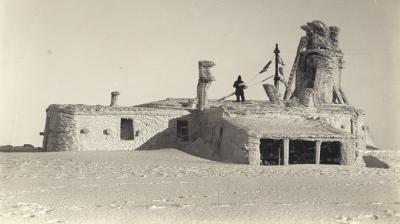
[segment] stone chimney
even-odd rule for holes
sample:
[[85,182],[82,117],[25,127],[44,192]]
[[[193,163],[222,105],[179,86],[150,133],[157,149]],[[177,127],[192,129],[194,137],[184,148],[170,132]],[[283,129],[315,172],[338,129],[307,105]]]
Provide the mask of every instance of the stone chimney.
[[118,97],[120,94],[121,93],[117,91],[113,91],[112,93],[111,91],[111,101],[110,106],[112,107],[117,106],[117,103]]
[[198,111],[202,111],[206,108],[207,108],[208,103],[208,99],[207,95],[208,89],[211,84],[212,81],[215,81],[215,78],[211,75],[210,68],[212,68],[215,64],[214,62],[210,61],[200,61],[198,62],[199,70],[199,78],[197,88],[197,109]]

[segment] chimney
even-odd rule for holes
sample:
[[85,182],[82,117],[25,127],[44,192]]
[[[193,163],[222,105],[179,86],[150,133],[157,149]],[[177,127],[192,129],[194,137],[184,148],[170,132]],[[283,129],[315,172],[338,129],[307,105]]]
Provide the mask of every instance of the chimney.
[[199,111],[203,111],[206,107],[207,109],[208,101],[207,94],[209,86],[210,86],[212,81],[215,81],[215,78],[211,75],[210,68],[216,65],[215,64],[215,63],[211,61],[200,61],[198,62],[199,72],[199,78],[197,88],[197,110]]
[[110,106],[112,107],[117,106],[117,102],[118,96],[121,94],[117,91],[113,91],[112,93],[111,91],[111,101]]

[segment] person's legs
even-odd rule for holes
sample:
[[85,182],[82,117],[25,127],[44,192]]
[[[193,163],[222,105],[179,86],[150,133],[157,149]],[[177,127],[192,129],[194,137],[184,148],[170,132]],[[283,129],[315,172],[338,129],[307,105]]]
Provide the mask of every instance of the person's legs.
[[236,101],[239,102],[240,102],[240,95],[238,94],[236,94]]
[[241,99],[243,103],[245,100],[245,96],[243,91],[241,94]]

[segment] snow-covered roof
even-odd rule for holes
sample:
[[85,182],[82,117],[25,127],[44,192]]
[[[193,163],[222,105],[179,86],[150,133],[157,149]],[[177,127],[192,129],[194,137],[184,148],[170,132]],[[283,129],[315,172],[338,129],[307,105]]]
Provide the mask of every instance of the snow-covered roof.
[[187,112],[185,109],[181,108],[166,107],[162,108],[143,107],[133,106],[129,107],[117,106],[91,105],[75,104],[51,104],[46,111],[50,111],[62,113],[73,114],[127,114],[134,113],[142,111],[146,111],[147,112],[151,111],[159,113],[168,113],[168,111],[172,111]]
[[246,131],[250,135],[259,137],[280,138],[286,137],[287,138],[332,138],[336,139],[351,138],[351,134],[335,128],[317,118],[308,118],[300,116],[289,116],[277,114],[276,116],[247,116],[225,117],[225,121],[237,127]]
[[[310,109],[299,104],[294,101],[288,101],[284,103],[280,104],[275,104],[270,102],[266,100],[249,100],[243,103],[239,103],[235,101],[229,100],[220,101],[212,99],[208,101],[208,108],[222,108],[226,113],[231,114],[239,114],[243,115],[252,114],[263,114],[277,112],[302,113],[307,113]],[[168,98],[163,100],[152,102],[144,104],[138,105],[139,107],[162,108],[186,109],[190,110],[195,109],[195,105],[193,105],[194,99],[188,98]],[[325,104],[323,105],[319,105],[315,108],[316,112],[344,113],[350,114],[363,113],[361,109],[357,109],[350,105],[340,104]]]
[[[333,104],[319,105],[315,108],[310,108],[291,102],[291,101],[280,104],[274,104],[265,100],[250,100],[243,103],[239,103],[231,100],[217,101],[219,100],[209,100],[208,105],[209,108],[221,108],[227,115],[263,115],[273,113],[306,114],[310,112],[325,112],[334,113],[351,114],[355,115],[364,112],[349,105],[340,104]],[[48,109],[55,110],[66,113],[76,113],[80,114],[91,113],[91,114],[98,113],[110,113],[129,112],[141,110],[159,110],[157,109],[184,110],[191,111],[196,109],[195,101],[191,98],[167,98],[167,99],[129,107],[123,106],[86,105],[80,104],[56,104],[50,105]]]

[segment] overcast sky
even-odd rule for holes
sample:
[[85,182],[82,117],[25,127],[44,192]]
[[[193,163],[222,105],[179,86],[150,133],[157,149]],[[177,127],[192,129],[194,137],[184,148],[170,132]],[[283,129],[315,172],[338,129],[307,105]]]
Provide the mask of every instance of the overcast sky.
[[[272,56],[275,43],[279,43],[282,58],[286,61],[286,72],[290,71],[300,37],[305,34],[299,27],[317,18],[328,24],[341,27],[340,44],[346,63],[342,80],[342,85],[352,105],[365,109],[370,129],[379,147],[390,149],[400,149],[400,80],[399,76],[400,68],[400,1],[392,0],[297,0],[289,1],[245,0],[241,1],[229,0],[202,1],[184,0],[157,1],[111,0],[2,0],[0,7],[0,64],[0,145],[10,144],[17,145],[28,143],[40,146],[43,139],[38,133],[44,130],[45,108],[52,103],[91,104],[109,105],[111,91],[120,90],[120,104],[128,106],[171,97],[195,97],[198,74],[197,61],[206,59],[215,61],[213,72],[217,80],[210,88],[210,97],[219,98],[233,91],[232,84],[239,73],[246,81],[252,78]],[[250,99],[267,99],[262,86],[258,85],[245,92]],[[265,78],[273,71],[258,77]]]

